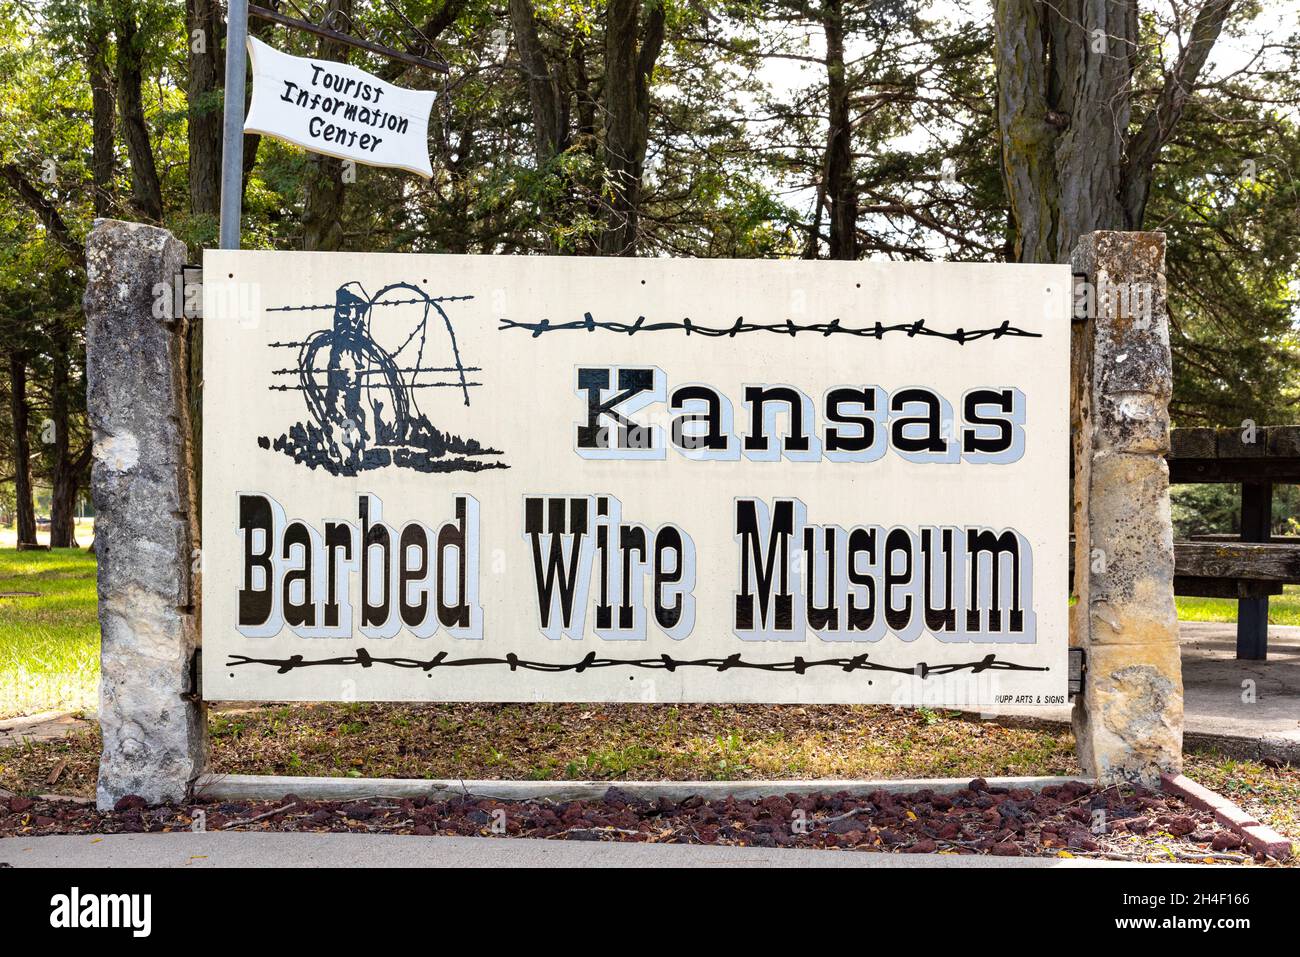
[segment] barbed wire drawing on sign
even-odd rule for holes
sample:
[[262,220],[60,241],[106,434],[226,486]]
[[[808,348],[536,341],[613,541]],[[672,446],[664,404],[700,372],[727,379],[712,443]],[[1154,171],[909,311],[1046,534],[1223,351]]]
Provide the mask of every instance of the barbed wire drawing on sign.
[[[393,466],[431,473],[507,468],[497,457],[503,452],[435,424],[420,407],[421,390],[449,390],[460,399],[457,407],[470,407],[471,390],[484,386],[473,378],[482,368],[464,364],[451,319],[442,303],[470,300],[472,296],[433,297],[412,282],[389,283],[371,297],[359,282],[348,282],[337,288],[334,304],[289,305],[270,308],[268,312],[332,311],[332,327],[315,331],[299,341],[272,341],[271,348],[296,349],[296,364],[272,371],[282,380],[268,386],[270,392],[301,392],[308,416],[277,437],[259,436],[259,446],[289,455],[295,462],[339,476],[353,476],[368,470]],[[405,311],[379,314],[377,309],[407,307]],[[441,415],[448,414],[448,403],[442,403]]]

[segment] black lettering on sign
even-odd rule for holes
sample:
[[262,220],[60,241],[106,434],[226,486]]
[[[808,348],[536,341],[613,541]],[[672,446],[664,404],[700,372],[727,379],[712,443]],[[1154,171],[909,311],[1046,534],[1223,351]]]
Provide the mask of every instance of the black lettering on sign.
[[609,497],[602,496],[597,499],[596,508],[598,519],[596,525],[596,551],[600,571],[598,597],[596,608],[596,629],[601,630],[608,630],[613,628],[611,596],[611,573],[609,561],[610,537],[610,527],[608,522],[598,520],[609,515]]
[[[827,420],[825,447],[827,452],[861,452],[872,448],[876,441],[876,428],[874,418],[876,389],[840,387],[830,390],[825,397],[825,413]],[[845,411],[844,406],[860,405],[865,414],[855,415]],[[851,426],[847,432],[840,426]]]
[[[399,530],[384,522],[382,500],[363,492],[358,495],[358,522],[324,521],[323,532],[309,521],[286,520],[284,509],[268,495],[240,495],[239,508],[244,542],[238,631],[249,638],[273,637],[286,627],[301,638],[391,638],[404,629],[417,638],[430,638],[442,628],[457,639],[482,639],[482,610],[479,600],[478,549],[478,501],[469,495],[454,495],[455,518],[434,529],[418,520],[406,523]],[[360,624],[354,620],[354,587],[361,590]]]
[[[914,563],[911,537],[905,529],[892,529],[886,536],[885,544],[884,565],[885,582],[884,591],[885,618],[889,627],[896,632],[907,631],[912,618],[913,606],[910,590],[913,580],[913,569]],[[901,601],[895,603],[896,594],[900,590],[903,594]],[[895,564],[895,556],[900,557],[902,562]]]
[[[287,561],[293,559],[295,548],[302,559],[298,566],[287,570],[283,578],[283,603],[285,623],[292,627],[311,626],[315,625],[315,608],[312,598],[312,530],[300,521],[289,522],[284,533],[282,557]],[[295,600],[295,584],[300,588],[301,596],[300,600]]]
[[[726,451],[729,446],[729,437],[724,432],[724,408],[729,408],[729,403],[718,391],[706,385],[693,384],[679,387],[672,392],[668,410],[682,413],[688,401],[699,401],[704,403],[706,412],[679,414],[673,420],[671,428],[671,441],[675,447],[684,450]],[[693,431],[687,434],[686,427],[699,424],[704,426],[704,432]]]
[[[847,575],[850,585],[865,590],[865,602],[859,605],[856,593],[849,593],[848,621],[851,631],[870,631],[876,620],[876,577],[871,571],[876,562],[876,528],[854,527],[849,533],[848,540]],[[863,570],[859,563],[860,557],[865,557],[867,569]]]
[[[598,495],[591,498],[595,510],[593,559],[599,567],[597,578],[595,636],[605,640],[645,640],[651,617],[668,638],[681,639],[693,628],[693,599],[690,593],[694,583],[695,570],[693,542],[678,528],[668,523],[653,531],[644,525],[622,520],[622,503],[614,496]],[[585,603],[588,588],[585,579],[579,581],[575,602]],[[652,598],[646,599],[647,575]]]
[[[636,423],[623,413],[645,407],[649,400],[663,397],[656,394],[656,368],[618,368],[578,368],[577,379],[579,391],[587,394],[587,423],[577,427],[576,447],[580,454],[597,450],[621,449],[652,450],[652,429]],[[606,399],[615,370],[617,374],[618,392]],[[612,431],[605,422],[607,418],[615,427]],[[619,406],[629,406],[621,412]],[[640,401],[630,402],[638,397]]]
[[[736,499],[735,531],[741,549],[740,592],[736,595],[734,629],[740,637],[756,639],[803,639],[802,626],[795,632],[790,540],[796,521],[796,501],[791,499],[775,499],[769,520],[766,504],[757,499]],[[797,503],[802,514],[802,503]]]
[[[987,608],[988,632],[1002,631],[1002,613],[1004,592],[1007,582],[1003,576],[1004,564],[1009,566],[1011,603],[1008,631],[1021,633],[1024,628],[1024,612],[1021,602],[1021,541],[1018,535],[1010,530],[997,534],[990,530],[968,529],[967,534],[967,553],[969,565],[970,584],[968,593],[967,630],[981,631],[981,612]],[[987,565],[989,572],[987,577],[980,571]]]
[[1011,389],[994,390],[986,389],[977,389],[966,393],[963,402],[963,418],[966,423],[975,426],[993,426],[997,431],[997,438],[983,438],[976,429],[963,429],[963,449],[964,453],[979,452],[993,454],[1007,451],[1012,447],[1013,424],[1005,417],[988,417],[981,414],[978,408],[982,405],[991,405],[1006,416],[1013,412],[1013,393]]
[[427,616],[429,601],[426,589],[415,587],[417,598],[411,599],[412,584],[417,586],[426,578],[429,569],[428,536],[424,526],[418,523],[409,523],[401,530],[400,541],[399,582],[398,594],[401,619],[408,628],[415,628],[422,624]]
[[647,542],[646,529],[639,525],[621,525],[619,531],[619,540],[622,559],[622,600],[619,607],[619,630],[632,631],[636,626],[634,615],[641,607],[639,600],[634,607],[633,600],[633,589],[630,585],[635,581],[640,582],[639,568],[634,580],[633,553],[637,555],[637,564],[644,565],[647,559]]
[[[925,618],[926,628],[933,632],[943,632],[954,631],[956,627],[956,607],[954,597],[954,579],[953,530],[949,528],[938,529],[922,528],[920,535],[922,558],[924,572]],[[938,556],[943,568],[943,604],[936,604],[934,598],[935,570],[935,557],[934,538],[936,533],[940,535],[941,545]]]
[[[705,383],[687,383],[668,390],[663,369],[607,367],[579,368],[577,394],[585,406],[585,422],[576,427],[575,452],[587,459],[663,459],[668,448],[693,461],[738,460],[742,454],[753,462],[830,460],[839,463],[872,463],[891,451],[908,461],[921,464],[1006,464],[1024,457],[1025,395],[1013,387],[971,389],[961,397],[959,417],[948,399],[928,387],[905,387],[889,393],[878,385],[840,385],[827,388],[819,404],[794,385],[750,383],[741,393],[748,412],[747,429],[738,426],[730,399],[720,390]],[[634,415],[661,401],[671,422],[667,442],[660,438],[660,427],[639,425]]]
[[[816,542],[818,527],[806,526],[803,531],[804,566],[807,571],[806,600],[806,613],[809,627],[818,631],[839,629],[839,606],[837,601],[836,560],[839,529],[833,526],[821,526],[824,552],[819,553]],[[820,588],[825,591],[825,605],[817,605],[817,593]]]
[[[447,523],[440,528],[437,539],[438,555],[438,620],[444,626],[450,628],[468,628],[471,623],[471,607],[466,587],[469,580],[467,571],[469,544],[466,521],[467,503],[465,497],[457,497],[455,504],[455,524]],[[448,579],[448,550],[456,554],[456,573],[453,577],[456,582],[460,583],[454,603],[448,602],[443,593],[443,585]]]
[[[900,452],[923,453],[945,453],[949,447],[944,435],[943,414],[945,403],[943,398],[926,388],[909,388],[896,391],[891,398],[891,414],[890,425],[892,446]],[[910,405],[923,405],[925,410],[920,414],[904,416]],[[923,434],[916,435],[917,426],[923,430]]]
[[[272,559],[274,544],[274,530],[271,501],[265,496],[240,494],[239,499],[239,523],[244,545],[244,577],[238,600],[238,622],[240,626],[259,626],[267,623],[272,614],[274,589]],[[255,572],[260,573],[261,586],[254,583]]]
[[[670,604],[665,602],[667,587],[683,582],[685,551],[682,532],[674,526],[668,525],[660,529],[655,539],[653,593],[655,622],[666,631],[674,630],[682,620],[684,596],[678,593]],[[672,569],[667,568],[666,557],[671,552],[674,556]]]
[[[802,459],[801,453],[809,453],[812,448],[809,433],[813,414],[810,399],[794,387],[783,386],[745,386],[744,399],[750,408],[750,432],[744,437],[743,448],[748,456],[757,459],[778,457],[770,443],[769,429],[774,429],[776,411],[770,407],[774,402],[784,405],[788,422],[788,430],[781,440],[781,451],[791,458]],[[820,446],[815,450],[820,456]]]
[[[381,508],[378,498],[364,494],[359,497],[359,515],[361,531],[361,583],[362,605],[361,628],[381,628],[387,624],[392,612],[390,583],[391,567],[391,548],[392,536],[389,527],[381,522],[372,522],[372,509],[378,519]],[[382,581],[381,598],[376,602],[373,598],[376,575]],[[376,549],[379,554],[377,565],[373,556]]]
[[[888,632],[908,643],[927,631],[945,642],[1025,642],[1034,640],[1032,554],[1028,541],[1015,530],[956,526],[910,528],[904,527],[817,525],[806,522],[807,508],[797,499],[774,498],[769,508],[759,499],[737,499],[735,537],[740,547],[740,585],[735,597],[733,631],[744,640],[804,640],[807,632],[827,641],[873,642]],[[801,547],[800,555],[791,555],[791,535]]]
[[[581,639],[585,606],[575,600],[579,581],[579,566],[586,550],[583,546],[588,530],[588,501],[584,498],[544,498],[527,497],[525,501],[525,534],[531,541],[541,630],[549,639],[564,636]],[[585,589],[587,579],[584,573],[583,584]]]
[[[327,522],[325,526],[324,540],[327,557],[327,600],[324,611],[324,623],[326,627],[337,628],[340,623],[340,592],[346,593],[348,589],[348,577],[354,561],[353,552],[353,528],[349,523]],[[341,551],[343,561],[338,560]]]

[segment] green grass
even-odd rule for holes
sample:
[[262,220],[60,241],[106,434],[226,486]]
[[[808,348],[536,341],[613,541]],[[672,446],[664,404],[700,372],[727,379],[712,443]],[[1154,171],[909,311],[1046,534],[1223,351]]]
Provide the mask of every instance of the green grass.
[[[1179,620],[1190,621],[1234,623],[1237,617],[1237,601],[1230,599],[1178,597],[1176,601]],[[1287,584],[1282,595],[1271,596],[1269,601],[1268,618],[1270,625],[1300,625],[1300,585]]]
[[99,630],[96,606],[95,557],[82,549],[62,549],[51,551],[22,551],[0,548],[0,593],[37,592],[38,597],[0,597],[0,718],[52,710],[76,710],[96,706],[99,674]]
[[1270,768],[1253,761],[1233,759],[1210,751],[1198,751],[1186,756],[1186,773],[1194,780],[1214,790],[1231,800],[1248,813],[1272,827],[1294,842],[1300,843],[1300,766],[1287,765],[1277,768]]

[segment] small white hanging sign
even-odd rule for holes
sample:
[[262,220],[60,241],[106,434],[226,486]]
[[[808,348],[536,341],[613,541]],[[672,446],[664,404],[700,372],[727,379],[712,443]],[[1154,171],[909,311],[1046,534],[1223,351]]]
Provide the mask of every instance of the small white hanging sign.
[[398,87],[356,67],[327,60],[287,55],[250,36],[248,46],[253,72],[253,92],[244,131],[270,135],[318,153],[369,165],[403,169],[430,179],[432,172],[428,151],[428,124],[435,93]]

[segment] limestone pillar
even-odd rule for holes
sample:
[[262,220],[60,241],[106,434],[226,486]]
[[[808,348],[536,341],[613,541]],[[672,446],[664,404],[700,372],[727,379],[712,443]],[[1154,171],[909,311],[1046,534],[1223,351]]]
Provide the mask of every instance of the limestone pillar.
[[197,635],[193,573],[196,533],[187,400],[184,319],[173,319],[175,297],[171,291],[180,278],[186,247],[164,229],[105,219],[98,222],[87,240],[87,286],[84,302],[87,324],[87,402],[94,443],[91,483],[97,514],[96,537],[101,655],[100,723],[104,741],[96,797],[100,808],[109,808],[124,795],[137,794],[152,803],[182,800],[206,763],[206,723],[196,684]]
[[1183,694],[1173,591],[1174,562],[1167,464],[1172,377],[1164,269],[1164,234],[1104,231],[1083,235],[1072,257],[1076,283],[1086,282],[1080,297],[1090,318],[1074,325],[1072,341],[1072,400],[1075,584],[1078,601],[1071,615],[1071,644],[1086,651],[1086,671],[1082,693],[1076,698],[1073,719],[1080,763],[1104,784],[1126,781],[1158,788],[1160,773],[1181,770]]

